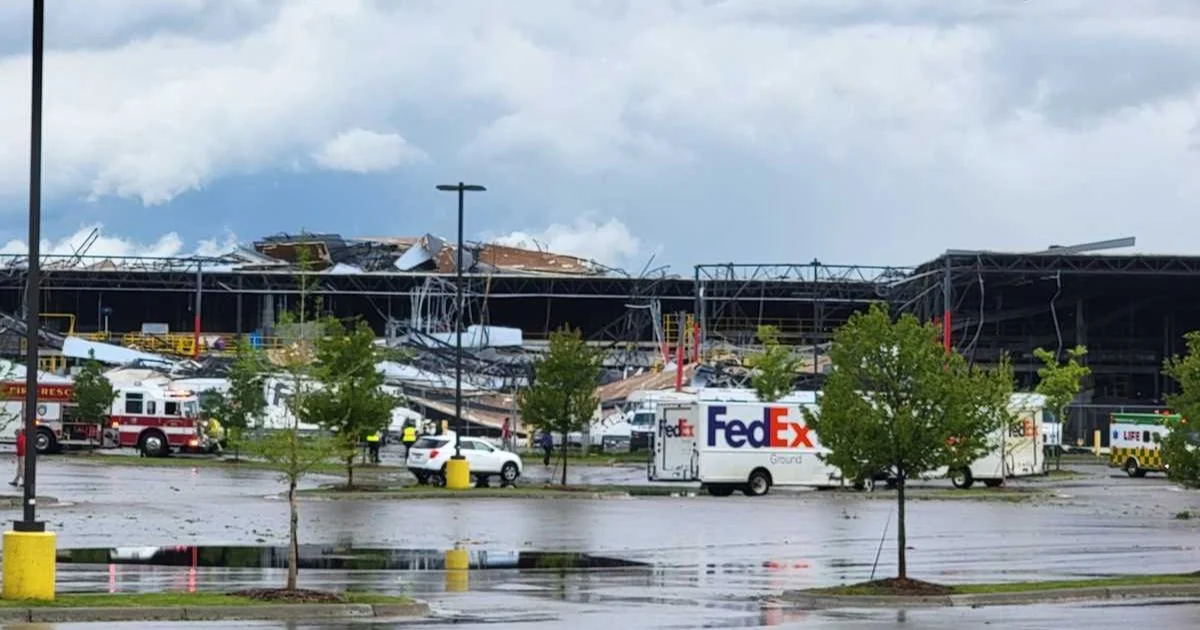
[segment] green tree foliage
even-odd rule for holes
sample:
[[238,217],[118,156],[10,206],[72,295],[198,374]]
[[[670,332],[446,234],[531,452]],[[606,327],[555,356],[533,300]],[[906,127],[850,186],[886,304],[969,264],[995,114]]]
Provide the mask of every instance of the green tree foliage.
[[226,393],[215,392],[204,399],[204,410],[206,417],[216,417],[227,431],[228,441],[234,446],[236,459],[247,430],[254,427],[259,423],[267,405],[265,390],[266,375],[270,367],[262,352],[245,343],[238,343],[235,350],[236,355],[227,377],[230,387]]
[[[1078,394],[1082,386],[1082,381],[1090,375],[1091,368],[1081,363],[1088,352],[1086,347],[1081,345],[1067,350],[1066,362],[1060,362],[1057,353],[1041,348],[1034,349],[1034,354],[1044,365],[1037,370],[1039,378],[1035,391],[1045,397],[1047,406],[1054,414],[1062,428],[1060,435],[1065,436],[1068,418],[1067,411],[1068,407]],[[1056,468],[1060,466],[1061,448],[1056,451]]]
[[375,333],[365,322],[359,321],[350,327],[337,320],[331,320],[324,326],[325,336],[316,342],[317,364],[313,373],[321,386],[310,393],[306,401],[303,413],[306,421],[318,425],[336,435],[340,448],[340,456],[346,466],[348,487],[354,487],[354,465],[359,444],[370,434],[385,430],[390,423],[392,410],[399,402],[396,398],[383,390],[384,378],[376,366],[383,356],[375,342]]
[[1171,428],[1162,445],[1164,460],[1168,467],[1168,477],[1180,483],[1194,487],[1200,487],[1200,436],[1193,424],[1200,415],[1200,331],[1190,331],[1185,336],[1187,352],[1182,356],[1176,355],[1165,360],[1163,373],[1178,383],[1179,391],[1166,397],[1167,405],[1182,417],[1182,421]]
[[773,402],[792,392],[800,360],[791,351],[780,343],[778,329],[773,326],[758,326],[757,335],[763,346],[763,351],[749,357],[747,362],[753,369],[751,385],[762,401]]
[[855,314],[835,334],[830,353],[832,368],[819,399],[819,410],[805,409],[806,419],[830,453],[823,458],[850,479],[866,479],[879,472],[887,472],[896,480],[898,507],[898,578],[907,579],[906,548],[905,487],[907,479],[945,467],[966,465],[985,453],[992,444],[996,431],[1007,424],[1010,414],[1008,409],[1013,383],[1012,367],[1005,361],[994,371],[970,366],[958,353],[946,353],[939,341],[940,329],[906,314],[893,321],[886,305],[875,304],[867,312]]
[[95,359],[95,351],[89,351],[89,357],[84,363],[81,370],[74,378],[75,404],[75,415],[81,419],[94,422],[104,421],[110,416],[112,403],[118,396],[110,381],[103,375],[104,369],[101,363]]
[[547,354],[536,363],[533,384],[518,395],[522,417],[530,427],[562,435],[561,485],[567,484],[567,447],[569,433],[587,428],[598,404],[595,392],[601,370],[602,355],[587,345],[579,330],[565,327],[551,334]]
[[288,487],[287,493],[290,511],[289,518],[289,549],[286,588],[292,590],[297,589],[298,567],[298,519],[297,491],[299,480],[311,473],[336,453],[337,446],[334,441],[324,436],[302,435],[296,425],[287,428],[264,433],[247,442],[246,447],[249,453],[260,458],[269,466],[280,474],[280,478]]
[[297,255],[299,271],[297,282],[300,289],[296,311],[281,314],[280,325],[295,323],[294,333],[286,345],[273,356],[272,360],[284,374],[291,390],[285,402],[291,422],[288,427],[258,434],[244,444],[246,451],[260,458],[279,474],[288,489],[289,511],[289,554],[286,588],[295,590],[297,584],[298,570],[298,529],[299,513],[296,493],[299,481],[335,454],[336,447],[333,441],[323,436],[304,436],[299,429],[300,418],[305,417],[308,400],[312,393],[314,367],[316,328],[308,325],[320,308],[320,298],[310,294],[315,284],[306,272],[312,269],[311,259],[302,248]]

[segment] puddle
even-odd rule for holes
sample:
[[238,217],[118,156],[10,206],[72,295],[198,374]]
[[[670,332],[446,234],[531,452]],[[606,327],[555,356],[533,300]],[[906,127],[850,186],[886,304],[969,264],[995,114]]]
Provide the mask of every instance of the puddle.
[[[287,568],[288,547],[258,546],[172,546],[161,547],[82,548],[58,550],[56,562],[68,564],[118,564],[164,566],[245,568]],[[349,570],[440,571],[445,569],[446,550],[359,548],[331,545],[301,545],[299,549],[299,569]],[[578,553],[489,550],[468,550],[470,569],[581,569],[647,567],[646,563]]]

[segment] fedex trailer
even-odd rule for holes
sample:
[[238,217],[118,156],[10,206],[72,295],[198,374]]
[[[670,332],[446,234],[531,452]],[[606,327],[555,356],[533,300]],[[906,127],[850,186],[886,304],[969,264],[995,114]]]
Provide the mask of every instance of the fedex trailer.
[[816,402],[798,402],[795,395],[781,402],[770,403],[700,399],[694,402],[662,403],[658,406],[652,458],[648,476],[651,481],[698,481],[712,496],[728,496],[738,489],[748,496],[764,495],[774,486],[840,487],[844,485],[840,471],[822,461],[819,456],[828,452],[804,421],[803,408]]

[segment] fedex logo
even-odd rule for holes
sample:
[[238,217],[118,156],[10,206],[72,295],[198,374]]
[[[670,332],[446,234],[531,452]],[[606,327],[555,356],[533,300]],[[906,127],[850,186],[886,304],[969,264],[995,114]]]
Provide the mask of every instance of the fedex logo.
[[674,438],[695,437],[694,426],[688,422],[683,418],[679,418],[675,424],[669,424],[665,418],[659,421],[660,432],[667,438]]
[[754,421],[745,421],[738,419],[722,419],[727,413],[727,406],[712,405],[708,407],[707,426],[707,446],[717,446],[718,434],[723,434],[724,444],[734,448],[739,448],[748,445],[752,448],[774,447],[779,448],[797,448],[803,446],[810,448],[814,446],[808,434],[810,429],[802,423],[788,419],[788,407],[764,407],[762,418]]

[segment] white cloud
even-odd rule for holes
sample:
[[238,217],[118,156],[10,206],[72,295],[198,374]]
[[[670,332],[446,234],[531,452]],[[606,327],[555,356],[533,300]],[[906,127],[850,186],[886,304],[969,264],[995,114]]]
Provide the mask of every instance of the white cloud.
[[634,235],[627,226],[618,219],[612,218],[601,224],[581,217],[570,225],[554,224],[539,232],[519,231],[488,239],[497,244],[571,255],[596,261],[608,265],[619,267],[636,261],[636,257],[642,253],[641,239]]
[[[117,236],[103,235],[103,224],[84,225],[76,232],[59,240],[42,239],[41,255],[66,256],[75,255],[88,241],[94,230],[102,231],[82,255],[89,257],[135,257],[162,258],[192,255],[207,256],[217,256],[229,253],[238,243],[236,236],[228,232],[219,237],[201,240],[192,248],[188,248],[178,233],[170,232],[161,236],[152,242],[142,242]],[[27,241],[13,239],[0,247],[0,254],[21,255],[28,253]]]
[[[194,0],[142,13],[152,0],[122,0],[117,4],[78,0],[55,11],[46,66],[46,191],[53,196],[124,197],[155,205],[229,176],[257,174],[301,163],[365,173],[396,168],[429,152],[441,176],[478,178],[522,212],[518,224],[568,226],[581,208],[603,208],[635,234],[671,234],[670,246],[688,260],[840,258],[839,262],[910,262],[949,247],[1027,248],[1136,232],[1149,247],[1189,249],[1188,231],[1177,229],[1199,203],[1200,7],[1188,0],[1067,0],[1043,2],[913,0],[898,4],[861,0],[702,0],[618,2],[526,0],[520,3],[350,0]],[[29,58],[0,44],[0,92],[8,97],[0,113],[0,200],[25,193]],[[0,28],[25,36],[24,10],[0,9]]]
[[313,158],[316,164],[326,169],[352,172],[361,174],[391,170],[407,162],[425,159],[425,153],[408,144],[404,138],[397,134],[389,133],[385,134],[362,129],[352,129],[339,134],[331,140],[318,152],[314,153]]

